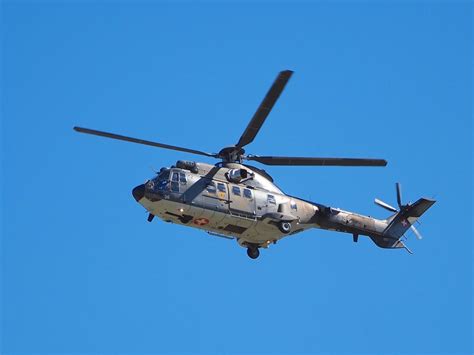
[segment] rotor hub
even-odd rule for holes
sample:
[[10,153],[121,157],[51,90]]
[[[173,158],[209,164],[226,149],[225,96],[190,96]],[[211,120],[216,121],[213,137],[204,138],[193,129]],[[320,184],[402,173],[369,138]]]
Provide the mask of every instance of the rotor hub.
[[242,157],[245,152],[245,150],[236,146],[229,146],[229,147],[222,148],[218,154],[219,158],[221,158],[222,159],[224,163],[241,163],[242,161]]

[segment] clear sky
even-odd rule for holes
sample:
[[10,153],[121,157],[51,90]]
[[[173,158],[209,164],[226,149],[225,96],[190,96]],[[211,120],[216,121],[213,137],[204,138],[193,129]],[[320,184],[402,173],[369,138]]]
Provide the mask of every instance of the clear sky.
[[[78,2],[66,4],[2,1],[2,247],[2,353],[152,353],[163,352],[242,353],[387,352],[470,353],[472,349],[472,86],[473,8],[470,2],[280,2],[186,3]],[[425,196],[439,200],[421,220],[422,242],[409,235],[407,243],[415,255],[399,250],[380,250],[365,236],[355,245],[350,235],[314,230],[285,239],[253,260],[233,241],[212,237],[197,230],[155,221],[147,223],[145,210],[132,198],[131,189],[153,175],[153,169],[174,164],[179,159],[213,160],[191,155],[78,134],[71,127],[79,125],[213,152],[236,142],[279,70],[292,69],[295,73],[248,153],[258,154],[386,158],[390,164],[385,168],[276,167],[267,169],[285,192],[321,203],[383,218],[389,214],[372,203],[375,196],[395,205],[395,181],[401,181],[406,202]]]

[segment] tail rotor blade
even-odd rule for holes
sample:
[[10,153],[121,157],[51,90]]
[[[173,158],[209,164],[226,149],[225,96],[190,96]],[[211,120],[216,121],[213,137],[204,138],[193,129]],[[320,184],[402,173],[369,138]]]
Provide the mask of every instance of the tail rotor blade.
[[402,206],[402,202],[401,189],[401,184],[397,182],[396,185],[397,201],[398,205],[401,209]]
[[376,204],[383,208],[388,210],[392,212],[398,212],[398,210],[392,206],[378,199],[375,199],[374,202]]
[[410,228],[416,236],[418,240],[421,240],[423,237],[422,236],[416,228],[415,228],[412,224]]

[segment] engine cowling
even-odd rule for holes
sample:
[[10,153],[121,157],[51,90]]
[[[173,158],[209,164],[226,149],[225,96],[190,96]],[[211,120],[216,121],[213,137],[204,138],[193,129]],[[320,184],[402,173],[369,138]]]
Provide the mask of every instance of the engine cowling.
[[188,170],[194,173],[198,173],[198,168],[196,162],[192,161],[178,160],[175,167],[183,169]]
[[248,177],[249,173],[246,169],[230,169],[227,173],[227,179],[231,182],[237,183],[240,182]]

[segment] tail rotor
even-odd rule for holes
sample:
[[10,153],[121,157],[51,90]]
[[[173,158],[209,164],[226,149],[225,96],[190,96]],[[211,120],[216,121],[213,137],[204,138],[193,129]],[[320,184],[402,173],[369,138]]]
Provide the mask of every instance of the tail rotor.
[[[402,201],[401,184],[397,182],[396,185],[396,192],[397,202],[399,209],[397,209],[394,207],[383,201],[376,198],[374,201],[374,203],[383,208],[391,212],[398,213],[403,213],[407,208],[411,206],[411,204],[410,203],[403,205]],[[413,232],[415,234],[416,238],[420,240],[423,238],[422,236],[416,228],[412,225],[411,224],[410,228]]]

